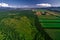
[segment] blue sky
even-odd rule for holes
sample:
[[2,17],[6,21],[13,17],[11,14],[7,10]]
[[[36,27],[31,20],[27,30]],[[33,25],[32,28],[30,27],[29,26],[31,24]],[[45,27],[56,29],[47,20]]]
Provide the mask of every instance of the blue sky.
[[7,5],[5,6],[9,7],[7,6],[14,7],[47,7],[56,6],[60,6],[60,0],[0,0],[0,6],[4,6],[4,8],[6,3]]

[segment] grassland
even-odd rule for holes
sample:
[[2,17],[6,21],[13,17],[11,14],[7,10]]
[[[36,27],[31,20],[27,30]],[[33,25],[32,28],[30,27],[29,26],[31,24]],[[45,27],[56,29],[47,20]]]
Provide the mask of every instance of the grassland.
[[45,31],[49,34],[52,39],[53,37],[53,40],[60,40],[60,29],[45,29]]
[[[42,15],[38,16],[39,19],[41,20],[39,20],[43,28],[60,28],[60,14],[55,12],[44,10],[41,11],[40,9],[40,12],[46,12],[50,14],[48,15]],[[39,10],[38,9],[38,11],[39,11]]]
[[[7,11],[7,12],[1,12],[0,14],[1,14],[1,17],[0,17],[0,40],[33,40],[34,39],[34,36],[38,31],[36,29],[32,21],[35,19],[32,19],[32,17],[33,15],[31,14],[30,13],[32,13],[32,11]],[[32,16],[30,17],[30,15]],[[31,18],[32,20],[30,20]],[[28,14],[29,13],[29,14]],[[32,22],[32,23],[31,23]]]
[[[52,36],[53,40],[60,40],[59,36],[60,38],[60,14],[59,13],[51,12],[49,13],[54,13],[58,15],[42,15],[38,16],[40,22],[42,26],[45,30],[50,36],[51,38]],[[44,12],[43,10],[42,12]]]
[[57,16],[45,15],[46,16],[42,15],[42,16],[39,16],[40,21],[39,19],[40,23],[41,21],[42,27],[49,28],[60,28],[60,18],[56,17]]
[[[54,36],[52,37],[53,34],[55,35],[54,32],[56,32],[56,30],[54,32],[50,31],[50,29],[38,30],[38,29],[41,29],[40,26],[38,26],[39,23],[41,24],[42,28],[55,28],[55,27],[58,27],[59,28],[60,27],[60,23],[59,22],[60,22],[60,18],[59,17],[53,16],[52,15],[40,15],[40,16],[38,16],[38,19],[37,18],[36,19],[34,13],[36,13],[37,11],[34,12],[32,10],[20,10],[20,11],[17,11],[17,10],[12,10],[12,11],[4,11],[4,12],[0,12],[0,40],[45,40],[45,39],[48,40],[48,36],[47,35],[51,36],[52,39],[56,38]],[[46,10],[37,10],[43,12],[43,11],[45,12]],[[60,31],[58,30],[58,31],[56,35],[59,34]],[[46,36],[44,32],[46,31],[46,33],[48,33]],[[39,27],[37,30],[37,26]],[[37,24],[36,26],[35,24]],[[38,22],[40,22],[38,23]],[[38,20],[39,19],[39,20]],[[36,21],[35,21],[36,20]],[[42,32],[43,32],[43,33]],[[52,34],[53,33],[53,34]],[[47,36],[47,37],[46,37]]]
[[[1,15],[0,20],[0,40],[39,40],[37,39],[42,40],[46,39],[43,37],[42,36],[40,32],[36,29],[35,22],[34,14],[32,13],[35,13],[30,10],[26,10],[20,11],[13,10],[15,11],[10,11],[0,12],[0,17]],[[38,35],[37,38],[35,38],[36,36],[34,35]]]

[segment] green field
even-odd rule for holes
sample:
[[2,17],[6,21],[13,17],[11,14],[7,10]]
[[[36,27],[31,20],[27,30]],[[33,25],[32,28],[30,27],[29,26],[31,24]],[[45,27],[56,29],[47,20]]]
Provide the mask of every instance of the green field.
[[[0,40],[38,40],[38,39],[40,40],[44,40],[45,39],[43,35],[42,37],[43,33],[42,35],[41,32],[39,32],[36,28],[35,23],[34,19],[35,20],[34,16],[35,18],[34,14],[35,13],[30,10],[23,10],[21,11],[14,10],[10,11],[0,12]],[[36,37],[37,37],[37,38],[36,39]]]
[[53,40],[60,40],[59,36],[60,38],[60,17],[59,19],[60,16],[57,17],[56,15],[41,15],[39,16],[38,16],[40,23],[45,30],[50,36],[51,38],[52,36]]
[[[1,13],[0,17],[1,15],[0,20],[0,40],[33,40],[34,39],[34,35],[38,32],[35,27],[33,23],[34,23],[33,20],[35,20],[31,18],[34,16],[32,11],[27,11],[29,10],[25,11],[24,10],[22,11],[18,11],[14,10],[16,11],[13,11],[1,12],[0,15]],[[31,20],[30,21],[30,19],[31,19]],[[31,24],[31,22],[32,22],[32,23]],[[28,35],[29,35],[29,36],[28,37]]]
[[52,36],[53,40],[60,40],[60,29],[45,29],[45,30],[50,36],[51,38]]
[[39,18],[41,20],[39,20],[41,23],[42,27],[45,28],[60,28],[60,18],[55,16],[49,15],[43,15],[39,16]]
[[[49,40],[48,38],[51,37],[53,40],[55,40],[56,37],[56,40],[60,37],[60,36],[57,37],[57,36],[60,33],[60,30],[58,30],[56,29],[54,30],[54,29],[51,29],[51,28],[57,28],[57,27],[60,28],[60,23],[59,22],[60,22],[60,18],[59,17],[53,16],[52,15],[40,15],[40,16],[37,16],[33,14],[36,13],[36,11],[34,12],[32,10],[20,10],[20,11],[17,11],[18,10],[4,11],[4,12],[0,12],[0,40],[45,40],[46,39],[46,40]],[[42,10],[39,10],[43,12]],[[40,27],[40,24],[41,24],[41,27]],[[41,28],[44,28],[44,29],[41,29]],[[49,30],[48,28],[50,28]],[[45,32],[47,32],[45,33]],[[46,33],[48,33],[46,34]],[[52,36],[52,35],[54,35]],[[46,10],[45,10],[46,11]],[[38,19],[39,19],[39,20]],[[38,24],[39,24],[39,25]],[[53,31],[52,30],[53,30]],[[54,37],[55,36],[55,37]],[[51,39],[50,40],[51,40]]]

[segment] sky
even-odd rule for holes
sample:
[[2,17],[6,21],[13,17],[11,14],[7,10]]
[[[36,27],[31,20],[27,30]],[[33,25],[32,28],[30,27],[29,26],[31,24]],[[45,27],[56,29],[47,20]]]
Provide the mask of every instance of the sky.
[[54,6],[55,7],[59,7],[60,5],[60,0],[0,0],[0,7],[7,7],[20,8],[29,8],[36,7],[34,8],[41,7],[50,7]]

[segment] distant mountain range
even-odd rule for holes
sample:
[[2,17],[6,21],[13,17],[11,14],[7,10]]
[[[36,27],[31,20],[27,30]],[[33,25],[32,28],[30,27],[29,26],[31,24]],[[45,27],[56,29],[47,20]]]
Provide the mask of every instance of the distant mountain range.
[[53,11],[55,11],[56,13],[56,11],[59,12],[60,12],[60,7],[48,7],[44,8],[40,8],[43,9]]
[[11,10],[26,10],[37,9],[42,9],[54,11],[60,11],[60,7],[52,7],[40,8],[16,8],[4,7],[0,7],[0,11],[4,11]]
[[4,11],[11,10],[15,10],[15,8],[5,7],[0,7],[0,11]]

